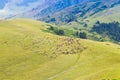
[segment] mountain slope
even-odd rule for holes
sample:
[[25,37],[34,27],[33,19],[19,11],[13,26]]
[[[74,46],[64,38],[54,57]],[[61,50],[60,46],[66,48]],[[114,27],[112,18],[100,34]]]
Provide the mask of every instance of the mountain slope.
[[[95,15],[95,14],[103,11],[104,10],[108,9],[117,5],[120,4],[120,1],[118,0],[115,1],[109,0],[109,2],[105,0],[100,0],[98,1],[94,0],[96,1],[89,0],[91,1],[84,1],[80,3],[77,5],[73,5],[62,10],[52,14],[44,14],[48,16],[46,16],[42,15],[45,16],[39,19],[47,22],[50,22],[58,24],[62,24],[63,22],[65,23],[69,23],[73,21],[77,21],[77,19],[82,18],[82,19],[87,18],[88,18],[93,15]],[[46,11],[43,11],[43,13],[46,13]],[[54,9],[52,9],[53,11],[54,13]]]
[[52,2],[48,1],[44,1],[46,2],[41,6],[42,5],[35,7],[37,8],[34,8],[29,11],[19,15],[17,15],[17,17],[30,18],[37,19],[48,22],[53,23],[60,24],[69,23],[75,21],[76,21],[81,18],[81,19],[88,18],[91,16],[103,11],[104,10],[111,9],[109,8],[115,7],[115,6],[120,4],[120,0],[108,0],[110,1],[106,0],[53,0]]
[[35,7],[44,3],[45,0],[18,0],[20,1],[16,0],[1,0],[0,5],[0,19],[10,18],[17,14],[20,14],[29,10],[30,10]]
[[[43,16],[55,13],[62,10],[63,9],[72,5],[77,4],[82,1],[80,0],[53,0],[52,2],[48,0],[46,0],[44,4],[43,2],[43,4],[38,6],[34,8],[29,11],[22,14],[16,15],[18,17],[22,17],[27,18],[25,17],[30,18],[38,19]],[[29,14],[26,14],[27,13]]]
[[88,40],[84,40],[76,38],[71,38],[63,36],[59,36],[51,34],[46,32],[46,28],[48,28],[50,24],[48,24],[41,22],[32,20],[24,19],[14,19],[16,20],[0,21],[0,80],[5,80],[3,79],[12,80],[92,80],[111,79],[115,79],[119,80],[120,78],[120,68],[119,70],[120,64],[120,57],[119,59],[120,53],[120,46],[118,45],[106,42],[97,42]]
[[88,18],[90,21],[90,19],[94,21],[94,22],[100,20],[98,21],[105,22],[109,22],[116,21],[120,22],[120,14],[119,16],[120,12],[120,9],[119,11],[120,5],[118,5],[114,7],[100,12]]

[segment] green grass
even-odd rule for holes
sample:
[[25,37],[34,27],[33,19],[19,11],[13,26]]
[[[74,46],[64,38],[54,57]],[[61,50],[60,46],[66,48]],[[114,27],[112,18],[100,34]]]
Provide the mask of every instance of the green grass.
[[120,8],[119,10],[120,6],[120,5],[118,5],[112,8],[107,9],[96,14],[92,16],[87,19],[88,20],[90,21],[89,24],[91,26],[97,21],[104,22],[108,23],[109,22],[117,21],[120,22],[120,17],[119,12],[120,14]]
[[[77,22],[75,21],[71,22],[67,24],[61,26],[63,27],[67,30],[70,30],[75,34],[76,31],[86,32],[87,34],[87,38],[91,40],[101,41],[100,37],[102,37],[102,41],[110,41],[115,43],[115,42],[119,43],[119,42],[111,40],[110,39],[109,37],[105,37],[101,35],[94,32],[91,32],[92,28],[98,20],[99,21],[102,23],[107,23],[116,21],[120,22],[120,17],[119,12],[120,14],[120,8],[119,10],[120,6],[120,5],[116,5],[118,6],[115,6],[111,8],[106,9],[95,14],[91,16],[88,16],[88,17],[84,19],[77,17]],[[84,27],[85,22],[87,25],[87,27]],[[69,34],[69,31],[66,33]],[[71,35],[66,35],[69,36]],[[73,36],[75,37],[74,34]]]
[[[46,30],[49,26],[45,23],[37,21],[25,19],[13,19],[15,20],[1,21],[0,22],[0,80],[94,80],[111,79],[115,79],[120,80],[120,57],[119,59],[120,53],[120,46],[112,43],[106,42],[99,42],[87,40],[84,40],[76,38],[71,38],[63,36],[58,36],[44,31],[42,30]],[[70,54],[65,54],[68,53]]]

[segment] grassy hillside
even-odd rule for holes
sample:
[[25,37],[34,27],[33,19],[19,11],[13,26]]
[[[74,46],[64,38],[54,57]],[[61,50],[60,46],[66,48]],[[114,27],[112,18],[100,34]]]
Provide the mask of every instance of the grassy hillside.
[[102,43],[88,40],[84,40],[76,38],[71,38],[63,36],[57,36],[43,31],[50,26],[47,26],[49,25],[45,23],[32,20],[22,19],[13,19],[15,20],[1,21],[0,22],[0,80],[96,80],[111,79],[115,79],[120,80],[120,57],[119,59],[120,53],[120,46],[118,45],[106,42]]
[[119,16],[120,12],[120,8],[119,10],[120,6],[120,5],[118,5],[112,8],[107,9],[96,14],[86,19],[87,20],[91,21],[88,23],[91,27],[96,21],[107,22],[111,22],[116,21],[120,22],[120,14]]
[[76,23],[76,21],[74,21],[68,24],[65,25],[69,26],[68,25],[71,27],[79,27],[77,26],[82,27],[84,27],[82,26],[86,23],[88,26],[88,28],[92,27],[95,23],[97,21],[104,22],[108,23],[109,22],[117,21],[120,22],[120,14],[119,16],[120,12],[120,8],[119,10],[120,6],[120,5],[117,5],[111,8],[106,9],[95,14],[91,16],[86,17],[88,18],[82,19],[78,17],[76,18],[78,18]]
[[[107,15],[105,12],[103,13],[106,14],[105,17],[112,13],[112,14],[116,14],[116,11],[119,11],[119,7],[117,8],[114,6],[119,6],[120,4],[120,0],[114,0],[116,1],[110,0],[109,1],[103,0],[98,0],[100,1],[92,0],[71,0],[73,1],[65,0],[59,0],[58,3],[54,4],[51,5],[53,6],[47,7],[48,8],[42,10],[36,15],[33,17],[38,17],[36,18],[46,22],[53,23],[59,25],[63,25],[73,22],[80,22],[82,19],[86,19],[97,14],[102,12],[105,11],[107,11]],[[113,8],[116,10],[112,10],[108,11],[106,10],[110,9]],[[75,2],[75,4],[70,3],[72,2]],[[99,15],[96,17],[99,17],[100,13]],[[110,17],[113,18],[113,17],[114,16]],[[119,14],[118,12],[117,14]],[[116,15],[115,17],[117,17]],[[104,18],[103,16],[102,18]],[[79,20],[80,18],[80,21]]]
[[[87,38],[91,40],[101,41],[100,37],[101,39],[102,37],[102,41],[107,41],[115,42],[119,43],[119,41],[114,40],[112,41],[112,39],[110,37],[105,37],[105,35],[101,35],[96,33],[97,32],[91,32],[93,29],[94,25],[96,25],[96,22],[104,23],[108,24],[114,22],[119,22],[120,24],[120,17],[119,12],[120,14],[120,8],[119,10],[120,6],[120,5],[116,5],[116,6],[106,9],[95,14],[90,16],[83,19],[84,18],[77,17],[77,20],[75,21],[73,21],[64,25],[61,26],[61,28],[64,28],[68,30],[72,30],[70,31],[74,33],[74,34],[78,31],[79,32],[86,32],[87,34]],[[69,34],[69,33],[67,30],[66,32]],[[116,27],[115,25],[112,27]],[[116,31],[117,30],[113,31],[116,32]],[[110,30],[109,32],[111,32]],[[106,35],[108,36],[108,34]],[[68,34],[67,36],[69,36]],[[72,35],[74,36],[76,35]],[[104,34],[104,31],[103,32]]]

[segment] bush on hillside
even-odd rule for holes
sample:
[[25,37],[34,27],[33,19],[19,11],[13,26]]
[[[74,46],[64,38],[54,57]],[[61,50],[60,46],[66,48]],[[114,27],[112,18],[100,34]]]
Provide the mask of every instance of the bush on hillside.
[[59,35],[64,35],[64,30],[56,30],[55,33]]
[[76,36],[83,39],[87,39],[87,34],[84,32],[78,32],[77,30],[76,35]]
[[53,31],[55,34],[60,35],[64,35],[64,30],[60,29],[57,28],[59,27],[55,27],[51,26],[47,29]]

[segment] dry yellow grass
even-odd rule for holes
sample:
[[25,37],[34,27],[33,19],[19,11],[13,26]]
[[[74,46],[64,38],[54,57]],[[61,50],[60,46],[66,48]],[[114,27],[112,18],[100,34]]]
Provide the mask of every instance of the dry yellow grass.
[[48,27],[46,23],[41,22],[32,20],[24,19],[13,19],[15,20],[1,21],[0,22],[0,80],[90,80],[115,79],[120,80],[120,57],[119,59],[120,53],[120,46],[118,45],[106,42],[102,43],[88,40],[84,40],[75,38],[71,38],[67,37],[54,35],[46,32],[42,31],[44,28],[44,30]]

